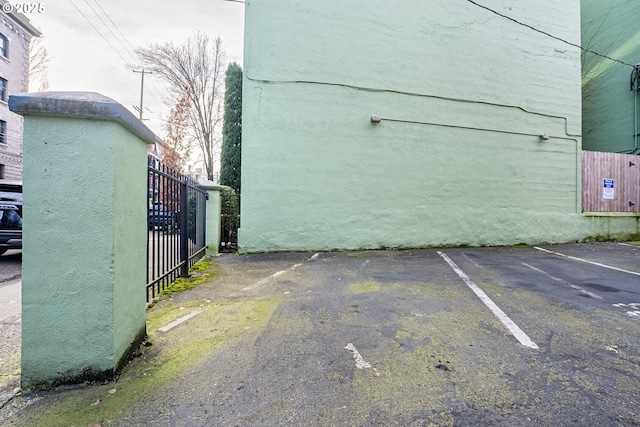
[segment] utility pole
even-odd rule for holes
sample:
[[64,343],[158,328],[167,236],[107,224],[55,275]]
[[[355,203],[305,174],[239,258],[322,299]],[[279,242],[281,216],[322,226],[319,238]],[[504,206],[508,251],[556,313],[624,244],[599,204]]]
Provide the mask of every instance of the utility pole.
[[152,72],[147,71],[143,68],[142,70],[133,70],[134,73],[141,73],[141,86],[140,99],[140,103],[139,107],[134,106],[133,108],[137,110],[139,113],[139,120],[143,122],[143,103],[144,85],[144,81],[145,73],[148,74],[152,74]]

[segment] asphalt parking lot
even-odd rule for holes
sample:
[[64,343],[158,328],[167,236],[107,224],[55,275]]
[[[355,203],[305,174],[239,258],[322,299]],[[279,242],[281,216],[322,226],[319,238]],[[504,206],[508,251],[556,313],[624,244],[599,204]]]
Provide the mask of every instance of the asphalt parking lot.
[[[530,426],[640,425],[640,246],[632,243],[598,243],[536,247],[266,254],[215,257],[215,263],[223,274],[213,281],[159,303],[149,311],[148,333],[153,346],[128,366],[118,380],[109,384],[18,397],[0,411],[0,421],[10,426],[24,425],[319,426],[466,426],[485,425]],[[184,316],[195,312],[188,320],[161,333],[158,328]]]
[[19,250],[9,250],[4,254],[0,255],[0,283],[7,281],[16,279],[21,276],[22,256],[22,252]]

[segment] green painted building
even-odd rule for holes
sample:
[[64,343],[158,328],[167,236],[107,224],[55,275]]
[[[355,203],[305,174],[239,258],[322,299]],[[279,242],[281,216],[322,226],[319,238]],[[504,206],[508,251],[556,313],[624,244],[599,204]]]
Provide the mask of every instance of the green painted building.
[[[614,59],[613,60],[585,51],[583,55],[583,146],[585,150],[636,154],[640,154],[640,141],[637,136],[640,131],[639,117],[640,113],[640,98],[636,89],[640,86],[640,72],[634,70],[634,66],[640,62],[640,30],[637,25],[640,14],[640,3],[633,0],[581,0],[582,28],[582,47]],[[631,90],[632,72],[636,77],[635,90]]]
[[378,0],[299,2],[258,0],[246,3],[243,115],[241,224],[239,242],[240,251],[315,250],[454,245],[491,245],[573,241],[600,234],[613,235],[638,232],[638,221],[585,218],[581,211],[581,69],[580,40],[580,3],[576,1],[513,2],[446,0],[427,2],[416,0],[396,4]]

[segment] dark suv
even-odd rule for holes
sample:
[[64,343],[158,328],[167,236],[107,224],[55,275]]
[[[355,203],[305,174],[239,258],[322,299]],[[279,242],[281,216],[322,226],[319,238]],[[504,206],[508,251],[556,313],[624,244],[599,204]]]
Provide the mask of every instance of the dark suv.
[[22,183],[0,180],[0,255],[10,249],[22,249],[22,207],[23,203],[22,192]]
[[165,231],[170,231],[176,229],[178,224],[177,225],[176,217],[174,212],[169,210],[165,210],[163,204],[153,204],[153,206],[149,209],[148,214],[148,224],[149,230],[153,230],[155,228],[161,229]]

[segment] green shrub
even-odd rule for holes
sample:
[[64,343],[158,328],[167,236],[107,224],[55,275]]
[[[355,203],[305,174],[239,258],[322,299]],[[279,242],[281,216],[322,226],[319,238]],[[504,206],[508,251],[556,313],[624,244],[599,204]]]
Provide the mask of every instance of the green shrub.
[[221,240],[224,242],[237,242],[237,237],[235,234],[240,223],[239,202],[239,198],[234,189],[228,186],[221,186],[221,227],[222,233]]

